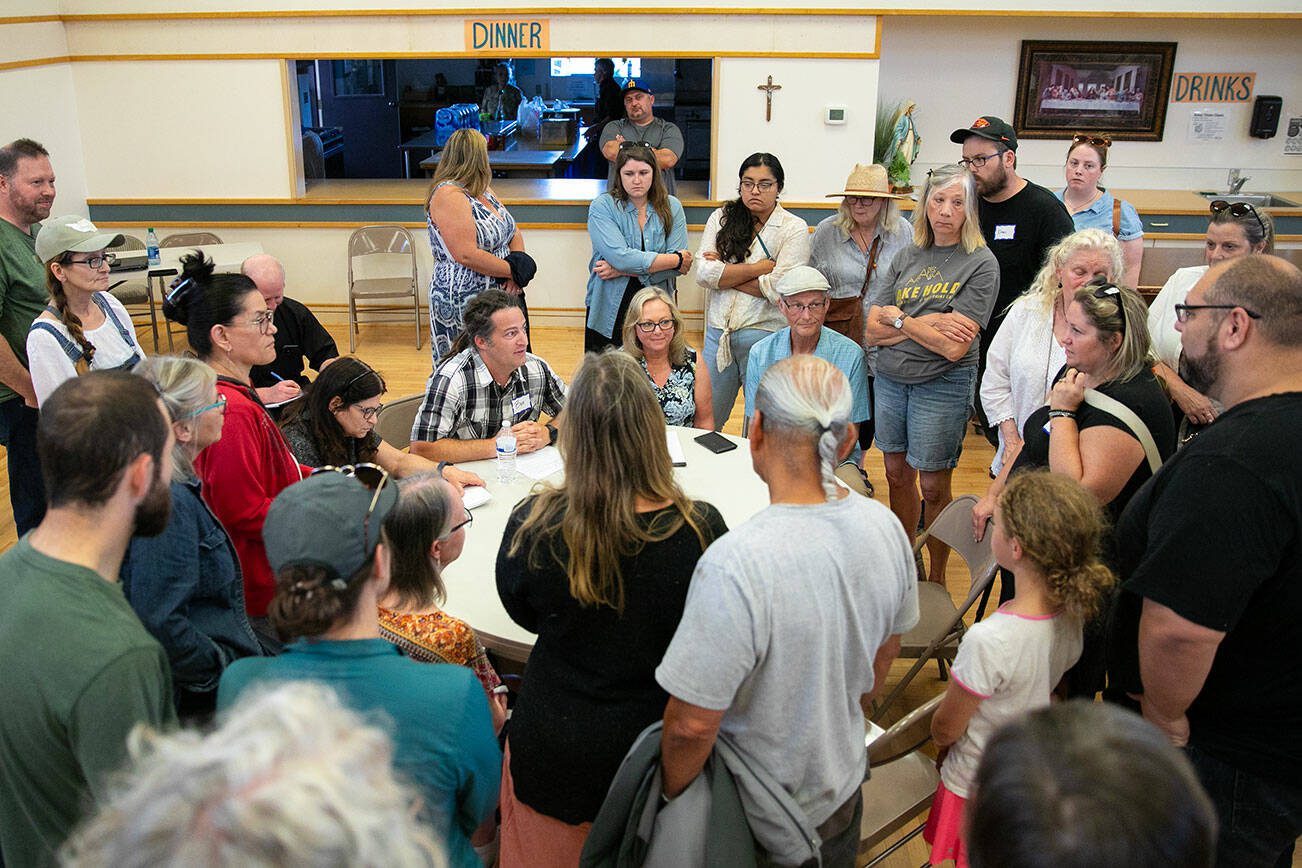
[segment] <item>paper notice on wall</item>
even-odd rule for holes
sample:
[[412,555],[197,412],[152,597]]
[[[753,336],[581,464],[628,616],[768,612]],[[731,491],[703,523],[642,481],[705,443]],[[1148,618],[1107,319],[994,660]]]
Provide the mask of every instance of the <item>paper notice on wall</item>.
[[1286,155],[1302,155],[1302,117],[1290,117],[1287,122],[1287,133],[1284,145],[1284,149],[1283,153]]
[[1224,139],[1226,115],[1223,111],[1200,110],[1191,112],[1189,128],[1189,141],[1193,142],[1210,141],[1219,141]]

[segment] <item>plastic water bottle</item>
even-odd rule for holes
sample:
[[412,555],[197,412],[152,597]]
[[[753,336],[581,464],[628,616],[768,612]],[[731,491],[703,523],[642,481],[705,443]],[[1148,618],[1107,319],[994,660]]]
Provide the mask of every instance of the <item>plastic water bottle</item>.
[[148,266],[153,267],[158,267],[161,263],[161,258],[158,239],[156,234],[154,228],[148,228],[146,240],[147,260]]
[[496,440],[496,450],[498,474],[498,482],[505,484],[513,483],[516,473],[517,440],[508,423],[504,423]]

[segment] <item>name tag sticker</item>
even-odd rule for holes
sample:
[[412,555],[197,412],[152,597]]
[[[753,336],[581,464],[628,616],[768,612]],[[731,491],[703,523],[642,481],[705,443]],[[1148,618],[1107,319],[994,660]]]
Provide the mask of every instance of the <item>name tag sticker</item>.
[[532,409],[531,399],[527,393],[516,398],[512,402],[511,407],[512,415],[514,416]]
[[998,241],[1005,240],[1013,240],[1015,237],[1016,224],[1005,224],[1003,225],[996,225],[995,229],[994,240]]

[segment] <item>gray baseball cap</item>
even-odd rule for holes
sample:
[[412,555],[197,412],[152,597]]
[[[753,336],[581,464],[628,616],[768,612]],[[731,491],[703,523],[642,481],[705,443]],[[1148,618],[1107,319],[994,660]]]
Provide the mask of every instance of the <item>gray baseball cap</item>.
[[270,505],[263,527],[263,540],[270,565],[277,573],[286,566],[303,565],[321,566],[345,580],[357,572],[375,551],[384,518],[397,502],[399,489],[386,475],[375,492],[353,477],[334,472],[315,474],[284,489]]
[[78,215],[64,215],[43,222],[36,238],[35,251],[41,262],[47,263],[67,252],[96,252],[123,242],[123,234],[102,233],[89,219]]
[[777,294],[783,297],[809,291],[830,291],[830,284],[820,271],[810,266],[803,265],[793,267],[781,277],[774,288]]

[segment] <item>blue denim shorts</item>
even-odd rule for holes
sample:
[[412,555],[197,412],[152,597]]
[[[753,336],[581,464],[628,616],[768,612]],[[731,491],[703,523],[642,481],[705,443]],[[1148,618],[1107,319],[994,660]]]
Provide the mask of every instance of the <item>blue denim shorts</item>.
[[929,381],[917,384],[900,383],[880,374],[876,377],[874,387],[875,396],[874,408],[876,445],[884,453],[906,453],[906,463],[919,471],[934,471],[952,469],[957,465],[975,391],[977,369],[974,364],[950,369]]

